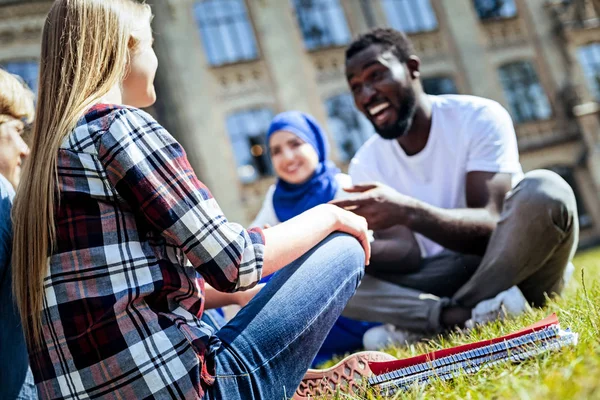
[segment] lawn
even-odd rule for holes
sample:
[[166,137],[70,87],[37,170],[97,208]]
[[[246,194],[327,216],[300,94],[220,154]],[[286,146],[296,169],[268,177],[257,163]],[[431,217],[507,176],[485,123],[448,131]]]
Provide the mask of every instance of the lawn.
[[[437,382],[429,386],[398,394],[392,399],[429,399],[433,398],[452,399],[600,399],[600,248],[580,253],[574,261],[576,271],[562,298],[551,301],[547,307],[519,317],[481,327],[469,333],[459,333],[437,338],[428,342],[408,347],[389,348],[384,350],[398,358],[405,358],[438,349],[503,335],[524,327],[554,312],[558,315],[563,328],[569,327],[575,332],[579,333],[579,344],[575,347],[564,348],[559,352],[549,353],[521,364],[505,364],[483,370],[476,374],[461,377],[450,382]],[[383,399],[375,393],[367,393],[364,399]],[[352,399],[360,397],[338,394],[335,399]]]

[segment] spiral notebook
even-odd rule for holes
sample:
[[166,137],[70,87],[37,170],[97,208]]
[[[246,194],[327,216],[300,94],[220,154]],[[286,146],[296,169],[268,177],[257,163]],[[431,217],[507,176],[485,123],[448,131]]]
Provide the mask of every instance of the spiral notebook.
[[436,379],[449,380],[461,374],[475,373],[483,368],[502,363],[509,363],[520,362],[544,353],[557,350],[568,345],[573,345],[577,343],[578,335],[568,330],[561,330],[556,314],[551,316],[517,332],[500,337],[440,350],[411,358],[384,362],[373,362],[368,364],[374,374],[369,380],[369,385],[379,390],[382,394],[391,395],[398,391],[420,384],[427,384]]

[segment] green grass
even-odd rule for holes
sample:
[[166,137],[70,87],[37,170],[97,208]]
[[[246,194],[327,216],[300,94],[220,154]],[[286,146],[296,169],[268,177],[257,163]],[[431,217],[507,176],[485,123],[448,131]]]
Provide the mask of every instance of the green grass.
[[[562,328],[569,327],[580,335],[577,346],[564,348],[559,352],[548,353],[521,364],[505,364],[485,369],[473,375],[466,375],[448,382],[438,381],[426,387],[416,387],[411,391],[397,394],[393,399],[516,399],[600,399],[600,248],[579,254],[574,261],[577,270],[562,297],[551,301],[545,308],[508,320],[487,325],[468,333],[454,333],[412,346],[384,349],[397,358],[405,358],[442,348],[500,336],[522,328],[554,312],[558,315]],[[362,397],[339,394],[333,398],[341,400],[363,398],[372,400],[384,398],[373,392],[368,392]]]

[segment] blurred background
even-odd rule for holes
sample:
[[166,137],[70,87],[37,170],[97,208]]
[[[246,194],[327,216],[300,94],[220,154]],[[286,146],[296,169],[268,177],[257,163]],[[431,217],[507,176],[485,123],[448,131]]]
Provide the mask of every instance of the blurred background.
[[[334,159],[343,170],[362,143],[373,134],[372,126],[356,110],[344,76],[344,49],[354,36],[374,26],[390,26],[409,34],[422,61],[422,76],[425,89],[429,94],[471,94],[494,99],[506,107],[514,119],[524,169],[549,168],[562,175],[573,188],[578,199],[582,247],[600,242],[600,0],[182,0],[148,0],[154,11],[155,48],[160,62],[156,83],[158,101],[149,111],[182,143],[198,176],[210,187],[229,219],[247,223],[254,217],[273,178],[264,138],[271,118],[280,111],[295,109],[311,113],[327,127]],[[52,1],[20,0],[0,0],[0,66],[19,75],[36,91],[40,40],[44,19]]]

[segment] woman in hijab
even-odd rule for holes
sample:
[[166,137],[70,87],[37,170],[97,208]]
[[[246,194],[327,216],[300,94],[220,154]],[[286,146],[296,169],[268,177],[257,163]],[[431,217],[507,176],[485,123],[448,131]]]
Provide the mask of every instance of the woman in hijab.
[[266,138],[269,148],[271,160],[278,179],[276,183],[269,188],[262,207],[252,225],[263,227],[264,225],[271,226],[284,222],[313,207],[348,195],[342,188],[351,186],[350,176],[342,173],[328,158],[329,148],[324,131],[314,118],[307,114],[297,111],[288,111],[277,115],[271,123]]
[[[276,225],[286,221],[320,204],[350,196],[342,188],[351,186],[350,176],[342,173],[328,157],[329,147],[324,130],[312,116],[298,111],[288,111],[277,115],[271,123],[266,138],[273,167],[278,178],[276,183],[269,188],[262,207],[252,225],[263,228]],[[363,334],[370,328],[380,324],[358,321],[341,316],[333,327],[313,363],[317,365],[337,355],[354,351],[363,347]],[[269,276],[262,281],[268,281]]]

